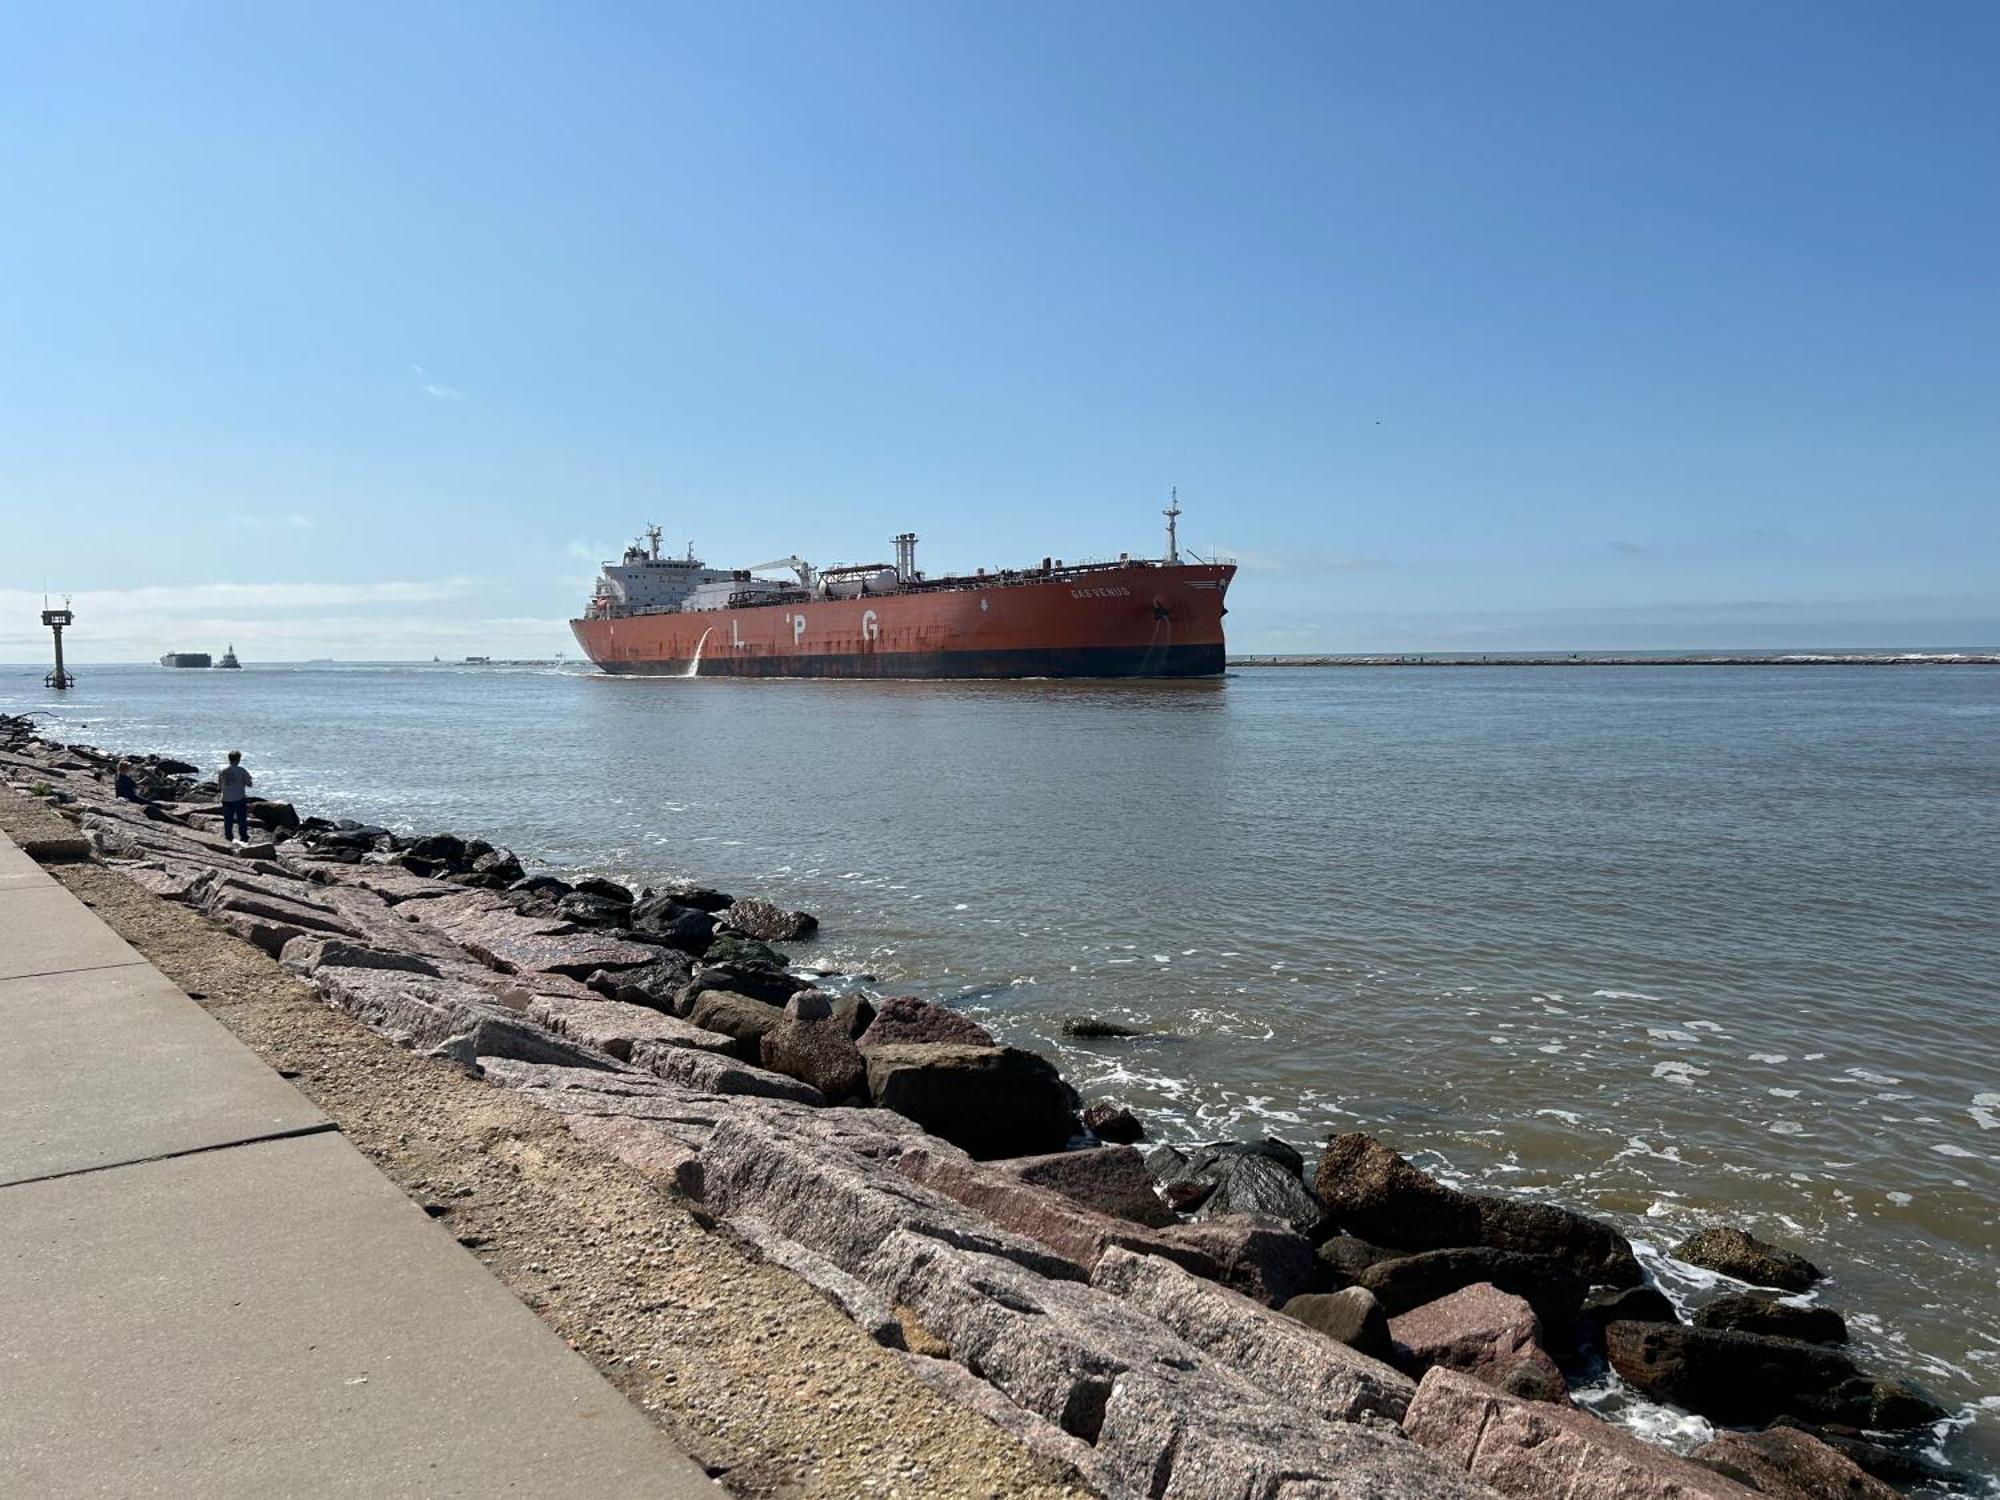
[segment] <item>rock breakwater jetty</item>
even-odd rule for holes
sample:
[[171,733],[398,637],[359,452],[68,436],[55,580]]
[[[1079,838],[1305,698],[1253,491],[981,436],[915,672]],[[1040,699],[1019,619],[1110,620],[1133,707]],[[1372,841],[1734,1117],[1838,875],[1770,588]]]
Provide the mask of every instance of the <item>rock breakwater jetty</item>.
[[[1614,1226],[1546,1199],[1457,1190],[1422,1171],[1374,1133],[1340,1134],[1307,1154],[1283,1141],[1147,1144],[1146,1123],[1114,1100],[1084,1101],[1048,1061],[923,998],[828,991],[782,947],[812,940],[813,916],[688,882],[645,889],[533,871],[510,849],[448,832],[415,837],[253,802],[254,842],[224,840],[212,788],[191,765],[148,757],[131,762],[141,801],[113,797],[114,755],[41,738],[25,720],[0,718],[0,779],[42,798],[61,821],[59,857],[95,859],[276,959],[331,1007],[438,1067],[544,1109],[578,1142],[622,1162],[754,1255],[803,1280],[932,1390],[988,1419],[1104,1496],[1177,1500],[1616,1497],[1879,1496],[1947,1478],[1915,1453],[1945,1415],[1923,1392],[1854,1360],[1838,1313],[1816,1303],[1822,1272],[1801,1255],[1720,1224],[1677,1252],[1727,1285],[1686,1322]],[[1638,1393],[1733,1430],[1688,1456],[1650,1444],[1573,1403],[1571,1390],[1609,1368]]]

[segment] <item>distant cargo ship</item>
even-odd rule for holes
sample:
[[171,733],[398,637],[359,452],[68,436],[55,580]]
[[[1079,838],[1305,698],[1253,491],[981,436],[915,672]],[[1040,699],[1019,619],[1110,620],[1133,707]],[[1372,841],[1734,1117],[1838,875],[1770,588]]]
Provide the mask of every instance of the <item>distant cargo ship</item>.
[[169,652],[160,658],[159,663],[162,667],[173,668],[198,668],[205,669],[212,666],[212,658],[208,653],[190,652]]
[[[916,534],[894,537],[895,562],[818,569],[796,556],[734,570],[711,568],[694,556],[662,557],[657,525],[604,569],[584,614],[570,625],[585,654],[603,671],[618,674],[917,678],[1184,677],[1219,675],[1225,669],[1224,599],[1236,567],[1228,562],[1183,561],[1177,539],[1178,500],[1168,510],[1165,557],[1067,565],[1045,557],[1039,567],[929,578],[915,566]],[[788,581],[755,576],[777,568],[791,571]]]

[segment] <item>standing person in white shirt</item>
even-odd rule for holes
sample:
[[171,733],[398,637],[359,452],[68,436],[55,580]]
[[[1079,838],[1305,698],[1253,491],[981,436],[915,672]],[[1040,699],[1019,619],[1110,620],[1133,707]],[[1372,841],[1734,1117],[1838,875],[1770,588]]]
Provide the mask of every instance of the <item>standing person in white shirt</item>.
[[228,764],[217,774],[221,793],[225,839],[231,837],[232,824],[242,840],[248,843],[247,813],[248,792],[253,782],[252,776],[241,764],[241,752],[233,749],[227,755]]

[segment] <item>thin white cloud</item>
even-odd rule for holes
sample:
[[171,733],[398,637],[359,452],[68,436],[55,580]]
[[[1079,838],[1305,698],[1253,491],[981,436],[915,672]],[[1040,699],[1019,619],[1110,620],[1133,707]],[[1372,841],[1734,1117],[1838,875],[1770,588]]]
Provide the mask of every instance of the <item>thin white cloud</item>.
[[460,389],[434,380],[421,364],[412,363],[409,367],[418,379],[420,389],[435,399],[449,401],[461,399],[465,393]]

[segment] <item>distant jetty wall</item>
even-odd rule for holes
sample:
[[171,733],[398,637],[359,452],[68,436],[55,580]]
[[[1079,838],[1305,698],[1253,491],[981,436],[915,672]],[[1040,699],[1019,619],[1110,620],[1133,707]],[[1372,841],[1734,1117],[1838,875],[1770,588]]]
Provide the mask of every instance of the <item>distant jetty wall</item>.
[[1724,667],[1874,666],[2000,666],[2000,651],[1941,653],[1693,653],[1659,654],[1560,653],[1537,654],[1517,653],[1478,654],[1440,653],[1289,655],[1231,655],[1227,661],[1228,668],[1310,667]]

